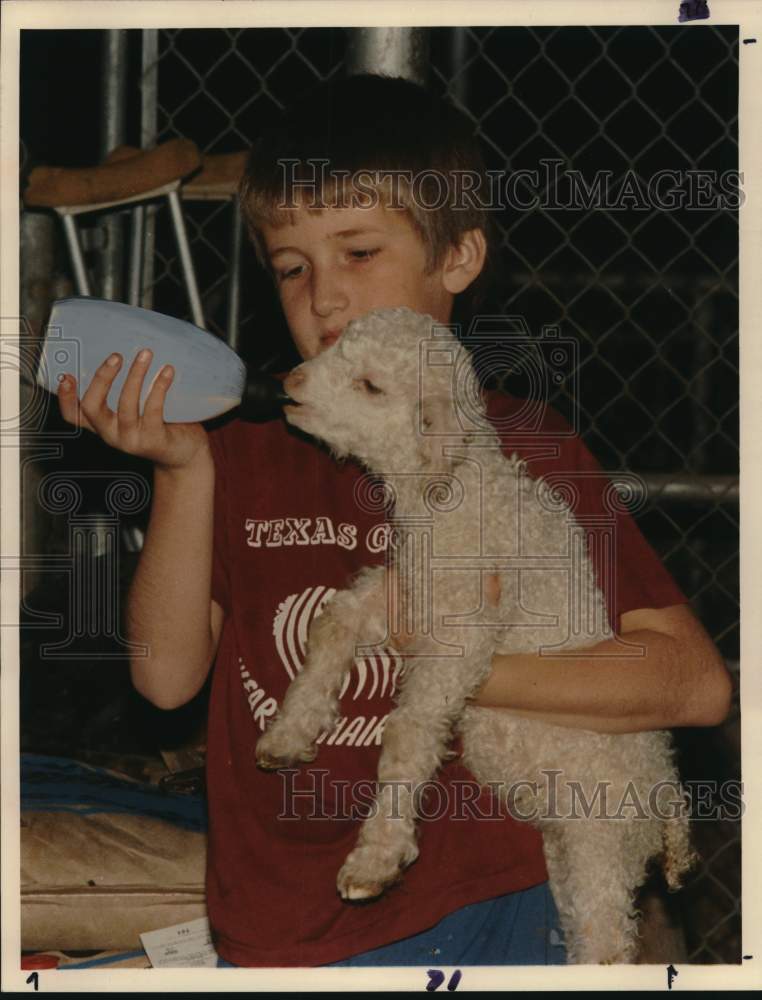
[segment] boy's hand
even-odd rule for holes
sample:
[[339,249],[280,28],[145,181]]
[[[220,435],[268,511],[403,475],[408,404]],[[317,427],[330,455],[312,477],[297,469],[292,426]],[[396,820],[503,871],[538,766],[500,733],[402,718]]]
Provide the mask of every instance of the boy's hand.
[[135,358],[123,386],[116,413],[108,408],[107,399],[111,386],[123,363],[121,355],[113,354],[97,370],[81,401],[77,399],[76,378],[68,374],[60,382],[58,395],[60,411],[66,421],[94,432],[107,444],[126,453],[151,460],[158,466],[169,469],[185,467],[208,446],[206,432],[200,423],[166,423],[163,418],[164,401],[175,372],[169,364],[161,370],[148,395],[142,416],[139,412],[139,401],[144,379],[151,362],[152,354],[146,349]]

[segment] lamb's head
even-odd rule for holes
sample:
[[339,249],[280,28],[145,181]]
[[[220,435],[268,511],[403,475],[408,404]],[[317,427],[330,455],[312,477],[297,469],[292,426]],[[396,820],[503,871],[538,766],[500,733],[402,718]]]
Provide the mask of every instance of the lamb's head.
[[483,413],[483,402],[468,354],[448,329],[438,326],[433,319],[404,308],[376,310],[349,323],[338,341],[330,348],[291,371],[284,387],[297,405],[285,407],[288,422],[327,443],[338,457],[353,455],[376,473],[442,467],[443,443],[462,443],[467,438],[460,405],[465,395],[468,413]]

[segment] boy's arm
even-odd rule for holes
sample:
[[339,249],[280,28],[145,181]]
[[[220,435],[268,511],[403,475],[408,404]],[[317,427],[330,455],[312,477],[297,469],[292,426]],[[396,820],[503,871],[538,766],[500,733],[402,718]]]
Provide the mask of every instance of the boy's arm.
[[224,619],[223,610],[211,598],[211,575],[213,524],[214,466],[209,448],[204,448],[188,465],[178,468],[155,467],[152,509],[144,546],[129,594],[127,613],[129,641],[145,647],[145,655],[132,655],[131,676],[136,689],[153,704],[165,709],[175,708],[191,699],[203,685],[215,655]]
[[614,638],[573,656],[557,657],[525,654],[495,655],[491,674],[475,701],[479,706],[503,708],[518,715],[559,725],[611,733],[633,732],[685,726],[707,726],[720,724],[728,714],[731,696],[731,682],[724,663],[712,640],[687,606],[681,605],[667,608],[635,610],[622,614],[619,636],[631,647]]

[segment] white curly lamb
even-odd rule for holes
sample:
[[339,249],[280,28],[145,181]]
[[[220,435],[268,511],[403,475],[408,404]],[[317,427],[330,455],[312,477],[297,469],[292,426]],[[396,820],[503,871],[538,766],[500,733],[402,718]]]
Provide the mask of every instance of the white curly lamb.
[[[503,711],[476,708],[468,702],[487,678],[493,652],[564,652],[611,637],[604,605],[580,531],[563,499],[528,476],[521,462],[507,459],[487,418],[469,354],[448,331],[406,308],[372,312],[348,325],[338,343],[290,373],[285,387],[297,404],[286,410],[290,423],[327,443],[338,457],[353,455],[383,482],[393,505],[395,578],[382,567],[364,569],[347,590],[337,593],[310,629],[306,666],[289,688],[278,716],[257,743],[258,766],[274,769],[314,759],[319,735],[333,726],[344,676],[358,653],[384,645],[401,624],[414,634],[399,696],[384,729],[376,802],[338,876],[338,889],[345,900],[369,899],[381,894],[418,855],[415,829],[417,793],[435,774],[456,731],[462,735],[463,762],[482,784],[498,785],[512,814],[529,819],[542,831],[546,861],[570,963],[634,962],[638,946],[634,898],[651,859],[661,857],[667,883],[674,888],[693,862],[685,811],[668,733],[601,734],[526,720]],[[500,581],[499,606],[486,599],[485,580],[496,573]],[[398,600],[387,601],[387,580],[398,580]],[[388,607],[404,620],[390,632]]]

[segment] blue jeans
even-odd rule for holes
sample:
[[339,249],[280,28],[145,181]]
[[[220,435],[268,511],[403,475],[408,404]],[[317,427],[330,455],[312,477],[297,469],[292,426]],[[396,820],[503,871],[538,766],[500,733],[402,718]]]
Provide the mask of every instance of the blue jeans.
[[[399,941],[332,963],[328,967],[421,966],[510,965],[563,965],[566,961],[556,909],[547,882],[535,887],[464,907],[451,913],[430,929]],[[218,967],[233,967],[223,959],[218,958]]]

